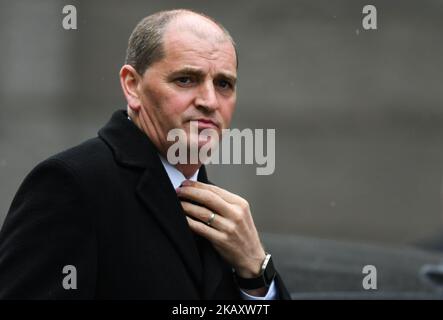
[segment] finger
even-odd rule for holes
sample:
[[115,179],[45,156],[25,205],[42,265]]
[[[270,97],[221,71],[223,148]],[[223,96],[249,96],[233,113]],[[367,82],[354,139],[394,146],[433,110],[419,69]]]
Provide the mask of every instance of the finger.
[[219,187],[213,185],[207,184],[197,181],[186,180],[181,184],[184,186],[192,186],[203,189],[212,191],[213,192],[217,194],[223,199],[228,202],[233,204],[237,204],[245,200],[241,197],[237,195]]
[[233,209],[230,204],[224,200],[218,195],[212,191],[194,187],[184,186],[177,189],[177,193],[178,197],[182,199],[186,199],[197,203],[217,213],[222,216],[230,217],[233,214],[230,214]]
[[186,214],[208,225],[207,223],[210,219],[213,213],[215,214],[214,218],[209,226],[218,230],[223,231],[229,229],[231,222],[222,216],[216,213],[211,211],[204,207],[190,203],[186,201],[181,201],[181,204]]
[[186,217],[189,226],[192,231],[201,236],[205,238],[211,242],[215,244],[219,243],[223,240],[224,236],[224,234],[217,230],[206,225],[206,224],[194,220],[189,217]]

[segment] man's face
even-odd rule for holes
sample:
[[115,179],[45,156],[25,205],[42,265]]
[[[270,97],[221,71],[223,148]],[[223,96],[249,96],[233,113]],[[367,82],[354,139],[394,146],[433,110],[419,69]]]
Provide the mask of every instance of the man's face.
[[[229,127],[236,102],[236,57],[234,47],[228,39],[219,37],[206,37],[190,30],[175,28],[169,28],[164,35],[164,45],[165,57],[152,65],[145,72],[139,85],[141,107],[139,115],[141,125],[162,154],[166,155],[168,147],[175,141],[167,141],[168,132],[173,129],[182,129],[187,132],[189,146],[189,138],[196,139],[196,137],[190,137],[190,121],[198,121],[198,131],[208,128],[215,129],[221,138],[221,130]],[[202,140],[198,140],[199,145],[205,144]]]

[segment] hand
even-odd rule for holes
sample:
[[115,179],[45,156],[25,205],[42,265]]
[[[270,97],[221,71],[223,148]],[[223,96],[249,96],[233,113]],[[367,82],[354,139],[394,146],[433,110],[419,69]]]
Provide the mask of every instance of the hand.
[[[257,277],[260,273],[261,265],[266,255],[258,235],[250,210],[248,202],[242,198],[221,188],[212,185],[186,180],[181,187],[177,189],[177,194],[179,198],[185,200],[180,202],[187,216],[186,218],[192,231],[200,235],[209,240],[224,259],[233,266],[239,276],[246,278],[250,278]],[[213,213],[217,214],[210,225],[206,225]],[[195,203],[187,202],[191,201]]]

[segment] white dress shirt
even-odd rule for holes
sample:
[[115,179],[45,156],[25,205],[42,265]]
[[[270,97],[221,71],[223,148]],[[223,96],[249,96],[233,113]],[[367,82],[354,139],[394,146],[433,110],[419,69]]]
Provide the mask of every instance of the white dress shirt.
[[[175,190],[183,183],[183,181],[187,180],[182,173],[161,156],[159,155],[163,165],[172,184]],[[248,294],[240,289],[241,296],[245,300],[273,300],[277,298],[277,292],[275,286],[275,281],[272,281],[270,286],[266,295],[262,297],[258,296],[253,296]],[[192,177],[188,179],[192,181],[197,181],[199,170],[197,170]]]

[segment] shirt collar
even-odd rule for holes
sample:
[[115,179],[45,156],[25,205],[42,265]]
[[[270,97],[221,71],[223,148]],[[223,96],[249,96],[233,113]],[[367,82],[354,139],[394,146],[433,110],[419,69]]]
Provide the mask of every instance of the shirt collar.
[[160,155],[159,154],[162,163],[173,186],[175,190],[176,189],[182,184],[182,182],[186,180],[197,181],[198,173],[199,173],[199,169],[195,172],[193,176],[188,179],[186,179],[184,175],[176,168]]

